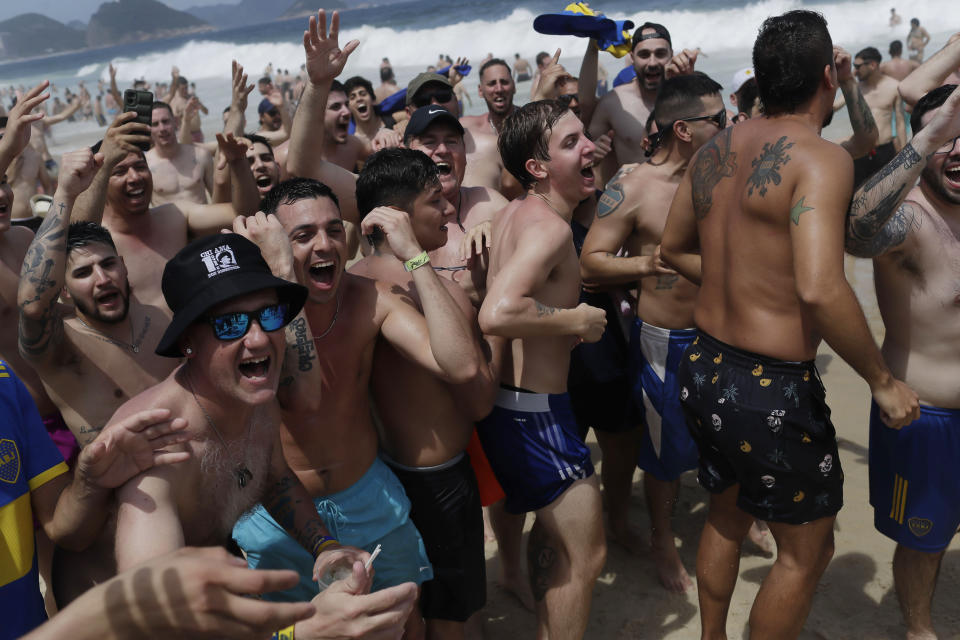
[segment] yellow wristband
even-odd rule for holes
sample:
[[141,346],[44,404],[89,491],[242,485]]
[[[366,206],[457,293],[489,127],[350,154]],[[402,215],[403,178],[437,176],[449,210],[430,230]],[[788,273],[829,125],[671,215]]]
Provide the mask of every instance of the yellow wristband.
[[294,640],[294,625],[291,625],[288,627],[280,630],[274,633],[271,640]]
[[315,558],[320,555],[323,550],[332,545],[339,545],[339,543],[336,539],[329,536],[323,536],[320,540],[313,548],[313,554]]
[[406,271],[411,272],[429,263],[430,259],[427,252],[423,251],[418,255],[404,262],[404,267]]

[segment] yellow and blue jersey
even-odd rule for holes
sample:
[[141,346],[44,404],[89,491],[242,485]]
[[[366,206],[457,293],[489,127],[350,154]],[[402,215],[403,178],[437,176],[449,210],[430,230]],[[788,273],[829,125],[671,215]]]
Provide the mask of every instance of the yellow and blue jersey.
[[29,393],[5,362],[0,361],[0,622],[0,638],[18,638],[43,622],[46,617],[39,589],[34,528],[30,492],[68,470],[62,456],[47,433]]

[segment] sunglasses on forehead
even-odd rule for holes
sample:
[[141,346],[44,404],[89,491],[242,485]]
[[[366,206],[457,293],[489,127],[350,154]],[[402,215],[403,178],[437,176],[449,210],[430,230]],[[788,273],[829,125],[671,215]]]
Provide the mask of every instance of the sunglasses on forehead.
[[443,90],[418,94],[412,99],[412,103],[418,108],[430,105],[434,99],[439,103],[443,103],[450,102],[453,97],[453,92],[448,90]]
[[288,304],[284,303],[269,305],[255,311],[238,311],[207,317],[217,339],[225,341],[239,339],[246,335],[251,325],[251,321],[255,318],[264,332],[274,332],[284,327],[287,323]]

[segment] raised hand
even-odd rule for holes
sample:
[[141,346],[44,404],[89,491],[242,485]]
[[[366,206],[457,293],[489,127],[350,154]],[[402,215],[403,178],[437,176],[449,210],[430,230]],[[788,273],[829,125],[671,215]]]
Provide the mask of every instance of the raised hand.
[[217,170],[222,170],[229,164],[245,158],[247,152],[249,148],[249,142],[242,138],[236,138],[233,133],[225,133],[227,134],[216,133],[216,139],[220,153],[217,165]]
[[275,215],[267,215],[259,211],[255,214],[247,217],[239,216],[233,222],[233,232],[243,236],[256,244],[259,248],[264,259],[270,267],[274,275],[292,280],[294,258],[290,241],[282,225]]
[[371,235],[375,229],[380,229],[383,233],[388,244],[398,258],[404,262],[419,255],[423,250],[417,241],[413,231],[409,216],[406,212],[391,208],[382,206],[374,209],[365,216],[361,222],[361,234],[366,235]]
[[960,86],[952,92],[927,125],[923,129],[921,133],[927,133],[938,146],[960,135]]
[[477,257],[481,256],[484,250],[490,248],[492,243],[492,221],[486,220],[468,229],[461,241],[459,249],[459,256],[460,260],[469,264]]
[[851,63],[851,55],[846,50],[839,46],[835,45],[833,49],[835,66],[837,70],[837,74],[838,82],[853,81],[853,73]]
[[305,67],[311,83],[315,85],[324,85],[328,84],[341,73],[349,56],[359,44],[359,40],[352,40],[341,50],[338,43],[339,33],[339,13],[335,10],[332,15],[329,35],[327,35],[325,10],[320,9],[316,17],[311,16],[309,20],[309,30],[304,32],[303,39],[306,60]]
[[48,93],[43,93],[49,87],[49,81],[43,81],[20,97],[14,107],[10,109],[7,118],[7,123],[3,136],[0,140],[0,156],[7,155],[10,161],[21,153],[30,141],[32,123],[43,119],[45,114],[41,111],[34,113],[33,110],[50,97]]
[[693,73],[696,61],[700,53],[700,49],[685,49],[675,55],[668,63],[665,68],[665,78],[670,78],[683,75],[689,75]]
[[103,156],[99,154],[95,155],[88,147],[79,150],[66,153],[62,156],[59,174],[57,192],[65,197],[75,198],[89,187],[97,171],[103,162]]
[[558,49],[551,60],[541,73],[534,100],[553,99],[557,97],[560,93],[558,85],[565,84],[571,77],[569,73],[559,62],[561,51],[562,50]]
[[460,67],[469,64],[469,60],[465,57],[457,57],[454,63],[450,67],[448,73],[448,77],[452,85],[454,86],[462,80],[464,76],[458,72],[458,67]]
[[88,483],[102,489],[113,489],[119,487],[138,474],[156,465],[178,463],[189,459],[190,453],[186,451],[170,452],[163,450],[168,446],[188,441],[191,437],[185,430],[187,423],[182,417],[170,421],[170,411],[166,409],[152,409],[139,412],[106,427],[95,440],[82,450],[78,459],[76,473]]
[[254,88],[253,84],[248,85],[248,75],[244,72],[244,68],[236,60],[232,60],[232,95],[231,106],[235,107],[241,114],[247,109],[248,96]]
[[104,164],[108,167],[113,167],[130,153],[142,153],[141,149],[137,146],[137,142],[150,144],[150,125],[134,122],[137,116],[136,112],[126,112],[118,114],[104,136],[100,151],[104,158]]

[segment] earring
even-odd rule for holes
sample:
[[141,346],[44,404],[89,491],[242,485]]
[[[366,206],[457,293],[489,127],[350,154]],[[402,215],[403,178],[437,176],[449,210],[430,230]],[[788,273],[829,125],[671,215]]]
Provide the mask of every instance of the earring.
[[186,347],[184,351],[184,354],[187,356],[191,356],[193,353],[193,351],[191,347]]

